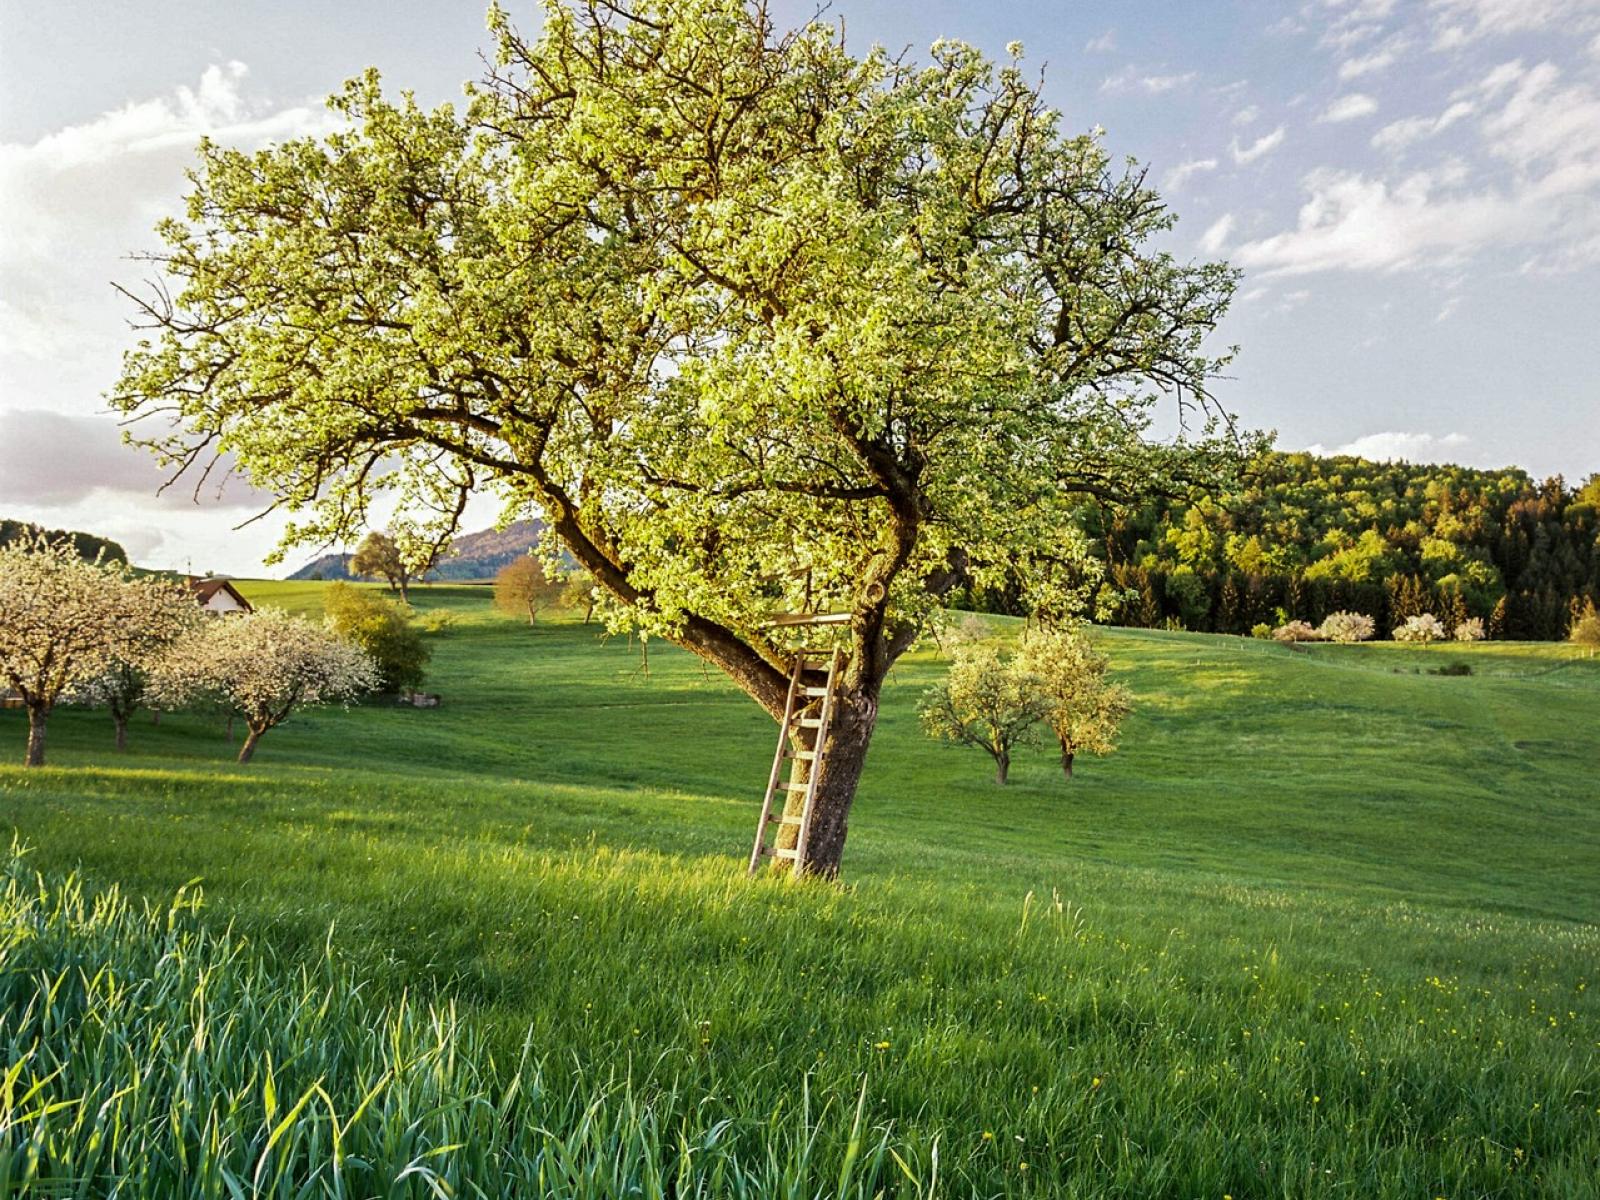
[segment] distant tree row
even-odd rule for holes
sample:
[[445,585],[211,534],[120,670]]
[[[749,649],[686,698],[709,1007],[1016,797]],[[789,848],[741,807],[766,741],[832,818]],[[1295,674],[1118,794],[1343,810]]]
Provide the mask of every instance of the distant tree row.
[[[1600,600],[1600,474],[1574,489],[1558,478],[1537,482],[1522,471],[1372,462],[1355,458],[1273,453],[1256,460],[1246,485],[1211,500],[1156,499],[1131,509],[1087,508],[1081,516],[1107,566],[1100,616],[1114,624],[1244,634],[1261,622],[1276,626],[1297,619],[1318,627],[1333,612],[1371,613],[1383,637],[1421,613],[1435,613],[1451,629],[1476,616],[1492,638],[1558,640],[1567,636],[1589,600]],[[972,595],[973,607],[1021,612],[1003,588]]]

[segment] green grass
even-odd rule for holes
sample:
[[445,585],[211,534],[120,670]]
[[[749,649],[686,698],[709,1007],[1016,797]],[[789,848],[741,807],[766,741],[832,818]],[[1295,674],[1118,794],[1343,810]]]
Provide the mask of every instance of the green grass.
[[[1551,645],[1284,647],[1234,639],[1121,630],[1100,635],[1141,704],[1120,752],[1063,783],[1046,747],[1022,756],[1003,790],[980,755],[931,745],[916,730],[914,699],[943,666],[932,652],[912,658],[894,675],[852,823],[845,888],[798,888],[742,876],[774,730],[754,706],[688,656],[652,644],[648,679],[630,645],[569,621],[529,629],[491,614],[485,588],[419,588],[418,607],[454,609],[458,623],[433,640],[440,710],[315,711],[268,735],[250,768],[234,767],[218,720],[184,715],[134,727],[132,751],[115,756],[103,715],[63,712],[51,723],[50,769],[21,771],[22,714],[0,713],[0,816],[34,847],[33,865],[165,902],[189,879],[204,879],[210,925],[229,920],[282,979],[323,962],[329,937],[375,1009],[457,1003],[476,1072],[460,1086],[497,1096],[526,1050],[552,1096],[627,1095],[614,1130],[721,1131],[705,1170],[832,1195],[862,1083],[871,1188],[917,1194],[889,1148],[925,1189],[937,1142],[939,1195],[1591,1195],[1600,1148],[1600,1008],[1593,999],[1600,944],[1600,663]],[[250,596],[315,612],[320,584],[253,584]],[[797,1185],[802,1097],[827,1118]],[[635,1157],[684,1165],[666,1134]],[[1460,660],[1472,676],[1434,677],[1424,668]],[[555,1105],[548,1123],[578,1122],[575,1108]],[[621,1162],[601,1141],[575,1153]],[[791,1172],[761,1175],[767,1155]]]

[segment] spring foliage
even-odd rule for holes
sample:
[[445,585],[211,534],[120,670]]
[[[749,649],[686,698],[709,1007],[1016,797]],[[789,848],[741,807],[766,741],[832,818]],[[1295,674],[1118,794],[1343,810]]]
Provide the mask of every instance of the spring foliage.
[[997,783],[1006,783],[1013,749],[1033,738],[1034,730],[1047,711],[1039,679],[1018,656],[1005,654],[999,647],[988,643],[971,643],[957,649],[946,678],[925,692],[919,711],[925,731],[935,739],[980,748],[995,760]]
[[133,577],[125,564],[84,560],[70,541],[29,536],[0,546],[0,681],[21,696],[30,713],[29,764],[43,762],[45,721],[59,700],[80,690],[90,697],[101,695],[107,676],[124,666],[141,675],[154,655],[179,635],[193,619],[197,605],[184,587],[167,579]]
[[1084,753],[1102,756],[1113,752],[1123,720],[1132,710],[1132,696],[1126,688],[1106,679],[1110,659],[1095,651],[1081,631],[1070,629],[1035,629],[1023,634],[1018,655],[1042,702],[1043,719],[1059,743],[1063,772],[1071,779],[1075,755]]
[[1369,640],[1375,635],[1376,627],[1373,618],[1362,613],[1343,611],[1328,614],[1317,630],[1323,639],[1337,643],[1355,643]]
[[330,703],[346,703],[380,685],[380,674],[369,656],[357,646],[323,627],[275,608],[259,608],[250,613],[206,623],[199,631],[177,643],[163,660],[152,681],[152,690],[167,704],[178,706],[211,697],[242,716],[251,730],[239,758],[248,762],[260,737],[302,707]]
[[1410,617],[1393,631],[1394,641],[1426,645],[1431,642],[1447,637],[1447,630],[1441,621],[1431,613],[1424,613]]
[[414,690],[422,684],[430,652],[417,626],[409,616],[409,611],[365,590],[337,581],[328,587],[324,597],[324,611],[329,628],[361,649],[370,659],[378,675],[377,689],[387,692]]

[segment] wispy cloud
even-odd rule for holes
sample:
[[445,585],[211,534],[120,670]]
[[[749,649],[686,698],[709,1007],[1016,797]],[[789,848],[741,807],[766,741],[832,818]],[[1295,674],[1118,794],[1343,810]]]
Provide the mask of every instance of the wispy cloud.
[[1106,94],[1122,94],[1136,92],[1152,95],[1160,95],[1189,85],[1198,78],[1198,71],[1164,74],[1143,73],[1131,64],[1103,81],[1099,89]]
[[1338,123],[1369,116],[1378,110],[1378,103],[1372,96],[1361,93],[1352,93],[1337,98],[1324,111],[1318,119],[1323,122]]
[[1412,116],[1384,125],[1373,136],[1370,143],[1377,149],[1388,151],[1397,151],[1442,132],[1473,113],[1477,107],[1471,100],[1460,100],[1451,104],[1437,117]]
[[1218,254],[1224,247],[1235,225],[1235,217],[1230,213],[1224,215],[1207,228],[1199,239],[1198,246],[1202,253],[1209,255]]
[[1194,176],[1215,170],[1219,164],[1216,158],[1206,158],[1187,161],[1179,164],[1170,170],[1163,179],[1163,190],[1170,192],[1178,191]]
[[1435,46],[1441,49],[1452,49],[1480,39],[1559,29],[1571,34],[1584,35],[1600,28],[1600,3],[1595,0],[1433,0],[1429,6],[1435,21]]
[[1086,53],[1107,53],[1115,50],[1117,46],[1116,34],[1114,29],[1108,29],[1106,32],[1088,41],[1084,48]]
[[1247,146],[1242,146],[1236,138],[1230,145],[1230,155],[1236,163],[1243,165],[1257,160],[1272,152],[1284,142],[1286,135],[1286,128],[1282,125],[1257,139]]
[[[1323,167],[1305,176],[1306,199],[1295,228],[1244,245],[1235,252],[1239,262],[1264,271],[1292,274],[1329,270],[1393,270],[1458,263],[1488,249],[1520,250],[1525,271],[1564,270],[1600,262],[1600,97],[1587,83],[1566,83],[1556,65],[1546,62],[1530,68],[1516,61],[1496,68],[1459,104],[1474,100],[1483,107],[1477,125],[1482,153],[1510,168],[1509,172],[1474,171],[1458,158],[1444,158],[1432,167],[1392,178]],[[1425,126],[1399,125],[1384,138],[1389,145],[1427,134]],[[1462,121],[1469,112],[1457,109],[1450,122]]]

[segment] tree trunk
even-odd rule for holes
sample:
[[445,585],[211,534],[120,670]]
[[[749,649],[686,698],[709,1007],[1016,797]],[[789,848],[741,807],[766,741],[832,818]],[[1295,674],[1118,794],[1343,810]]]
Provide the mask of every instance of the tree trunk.
[[45,765],[45,741],[49,712],[47,708],[30,706],[28,710],[29,714],[29,729],[25,755],[25,766],[34,767]]
[[407,576],[403,575],[399,577],[398,588],[400,597],[403,604],[409,605],[409,581]]
[[238,763],[243,764],[250,763],[259,740],[266,730],[252,726],[242,746],[237,759]]
[[[874,682],[854,691],[841,691],[836,698],[832,728],[815,796],[805,862],[799,865],[803,874],[829,879],[838,878],[847,832],[848,818],[878,716],[880,682]],[[776,843],[779,848],[793,849],[798,839],[798,825],[780,825]],[[788,791],[783,815],[800,817],[804,806],[804,794]],[[815,743],[815,730],[802,730],[801,749],[812,749]],[[793,779],[802,780],[809,777],[808,763],[797,762]],[[791,870],[790,860],[777,859],[777,870]]]
[[996,769],[996,783],[1001,786],[1007,785],[1010,759],[1008,751],[1001,751],[994,754]]
[[227,717],[225,734],[226,740],[232,743],[234,739],[234,733],[235,715],[231,713]]
[[1073,768],[1075,753],[1064,740],[1061,745],[1061,762],[1065,777],[1070,781],[1073,775]]
[[595,607],[592,599],[587,605],[583,622],[585,626],[590,623]]
[[115,745],[118,752],[125,752],[127,747],[128,717],[113,714],[113,719],[115,730]]

